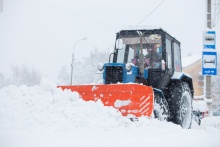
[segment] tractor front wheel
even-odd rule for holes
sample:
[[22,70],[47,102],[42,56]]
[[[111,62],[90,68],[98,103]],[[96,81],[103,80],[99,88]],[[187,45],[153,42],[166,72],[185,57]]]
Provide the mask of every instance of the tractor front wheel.
[[155,118],[159,119],[158,120],[164,121],[166,120],[167,122],[169,115],[169,109],[168,104],[165,98],[162,93],[156,92],[154,90],[154,114]]

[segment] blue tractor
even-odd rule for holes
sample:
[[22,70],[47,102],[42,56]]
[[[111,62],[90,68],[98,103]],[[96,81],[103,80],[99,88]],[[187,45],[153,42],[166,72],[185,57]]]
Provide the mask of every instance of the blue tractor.
[[[182,72],[181,55],[180,42],[163,30],[161,29],[152,29],[148,30],[143,29],[139,30],[122,30],[117,33],[114,52],[109,56],[113,56],[113,61],[98,67],[99,70],[103,71],[103,80],[104,84],[131,83],[138,83],[147,86],[153,87],[154,95],[154,106],[159,108],[154,108],[154,114],[156,118],[162,119],[166,119],[180,125],[185,128],[190,128],[192,120],[192,100],[194,92],[193,87],[192,78],[188,75]],[[108,58],[111,59],[112,57]]]

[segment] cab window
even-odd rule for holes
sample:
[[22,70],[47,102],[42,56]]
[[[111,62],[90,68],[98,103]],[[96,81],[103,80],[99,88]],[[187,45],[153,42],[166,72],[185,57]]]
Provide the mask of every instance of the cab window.
[[171,47],[171,41],[168,39],[166,39],[166,46],[167,56],[167,60],[166,58],[167,65],[169,69],[172,69],[172,60]]
[[181,72],[182,71],[181,64],[181,59],[180,54],[181,56],[180,52],[180,48],[179,43],[178,45],[175,41],[174,43],[174,70],[177,72]]

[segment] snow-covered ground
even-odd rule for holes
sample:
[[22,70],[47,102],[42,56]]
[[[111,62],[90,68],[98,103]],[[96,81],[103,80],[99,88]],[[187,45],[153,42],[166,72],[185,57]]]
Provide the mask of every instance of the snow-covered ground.
[[44,78],[39,85],[31,87],[23,86],[10,86],[0,89],[0,147],[65,147],[100,146],[111,147],[124,146],[129,147],[138,146],[140,147],[153,146],[198,147],[220,147],[220,117],[207,117],[202,120],[201,126],[198,126],[194,121],[192,125],[192,129],[186,130],[182,129],[181,127],[170,122],[161,122],[155,119],[141,118],[135,122],[131,122],[128,118],[124,117],[112,107],[104,107],[100,101],[96,102],[86,102],[79,98],[79,94],[68,91],[63,91],[55,87],[57,86]]

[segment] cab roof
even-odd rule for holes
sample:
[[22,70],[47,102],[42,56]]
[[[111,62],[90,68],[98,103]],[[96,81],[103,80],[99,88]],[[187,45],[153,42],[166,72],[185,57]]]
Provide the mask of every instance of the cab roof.
[[162,28],[149,26],[147,27],[131,27],[124,29],[123,29],[117,33],[116,32],[117,36],[116,38],[120,38],[122,36],[139,35],[138,32],[140,33],[153,34],[161,34],[173,40],[175,40],[176,43],[177,41],[179,45],[181,43],[173,37],[164,30]]

